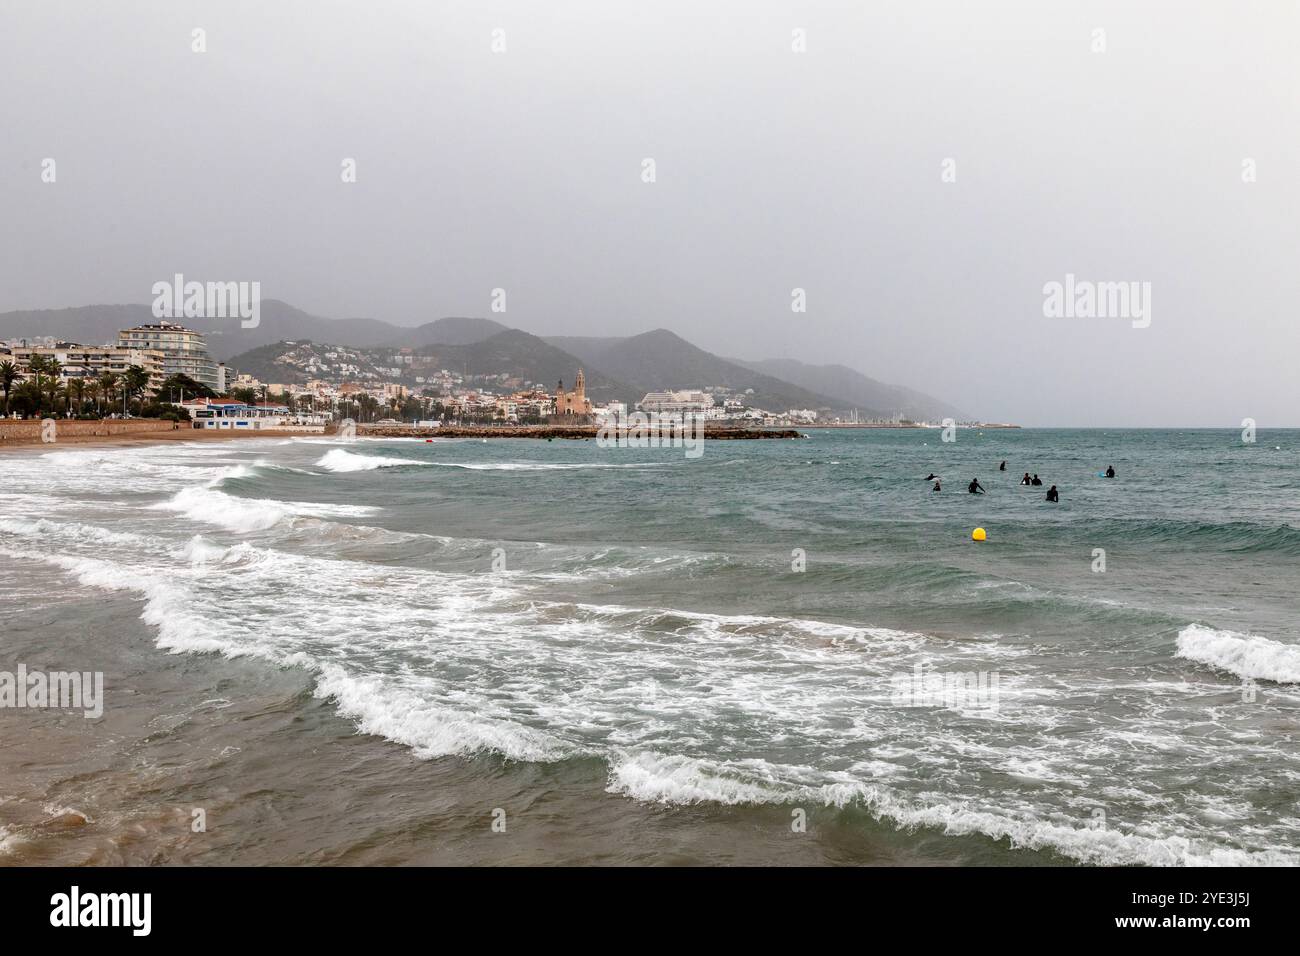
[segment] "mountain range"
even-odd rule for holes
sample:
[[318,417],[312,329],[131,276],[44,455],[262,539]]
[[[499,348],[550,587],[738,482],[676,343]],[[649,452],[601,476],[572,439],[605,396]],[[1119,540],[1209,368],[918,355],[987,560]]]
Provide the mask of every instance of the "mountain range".
[[[404,327],[369,318],[330,319],[312,315],[279,300],[265,299],[260,302],[259,326],[244,329],[237,319],[186,318],[175,320],[204,334],[211,353],[217,361],[225,361],[242,352],[279,341],[306,339],[363,346],[410,347],[437,344],[468,344],[509,328],[490,319],[446,317],[415,327]],[[39,336],[48,336],[89,345],[116,341],[119,331],[135,325],[157,322],[150,305],[94,305],[53,310],[31,310],[0,313],[0,340]]]
[[[279,300],[262,300],[259,326],[245,330],[236,319],[185,318],[182,323],[204,333],[212,356],[236,370],[270,382],[298,382],[310,377],[291,361],[280,361],[295,350],[316,350],[302,361],[327,362],[322,356],[333,347],[355,355],[350,364],[382,370],[397,349],[410,349],[439,366],[468,375],[509,377],[551,385],[562,379],[570,384],[578,367],[584,368],[589,394],[598,403],[613,399],[635,402],[647,391],[725,386],[741,394],[747,404],[774,411],[805,407],[841,414],[855,408],[865,417],[901,415],[915,419],[970,418],[941,399],[904,387],[881,383],[843,365],[816,366],[785,358],[756,361],[723,358],[696,346],[665,328],[625,337],[537,336],[486,318],[447,317],[409,328],[370,318],[329,319],[307,313]],[[114,342],[121,329],[155,321],[150,305],[95,305],[55,310],[0,312],[0,341],[43,336],[86,344]]]

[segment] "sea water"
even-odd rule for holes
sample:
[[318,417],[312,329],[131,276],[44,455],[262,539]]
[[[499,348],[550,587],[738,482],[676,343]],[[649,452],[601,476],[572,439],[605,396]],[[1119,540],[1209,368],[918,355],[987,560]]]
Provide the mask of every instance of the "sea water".
[[[0,666],[105,672],[102,719],[18,710],[0,714],[7,770],[0,799],[0,862],[582,862],[1294,864],[1300,832],[1300,432],[1262,430],[1251,444],[1230,430],[960,430],[950,443],[936,430],[811,429],[801,440],[709,441],[698,459],[671,448],[600,448],[594,441],[261,439],[134,448],[56,448],[0,456]],[[1044,486],[1020,486],[1024,471],[1041,476]]]

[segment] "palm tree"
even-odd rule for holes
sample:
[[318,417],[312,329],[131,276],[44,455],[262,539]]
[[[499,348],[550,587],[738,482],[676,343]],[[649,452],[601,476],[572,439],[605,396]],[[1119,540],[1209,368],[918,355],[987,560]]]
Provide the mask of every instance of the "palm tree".
[[79,377],[70,381],[66,389],[70,397],[75,396],[76,402],[76,409],[78,418],[82,414],[84,407],[86,388],[86,379]]
[[375,412],[379,406],[378,400],[366,393],[360,393],[356,399],[356,403],[359,409],[361,417],[367,421],[373,421]]
[[69,399],[68,385],[58,379],[54,379],[47,387],[50,403],[50,415],[57,414],[60,403],[64,406],[63,413],[66,418]]
[[45,384],[44,376],[47,368],[47,357],[37,354],[30,357],[28,364],[28,369],[31,376],[31,381],[34,386],[35,394],[38,398],[35,414],[40,414],[44,401],[43,397]]
[[111,372],[103,372],[99,379],[99,384],[105,395],[106,402],[111,405],[113,401],[113,397],[118,385],[118,376]]
[[43,385],[43,376],[47,366],[48,358],[42,355],[37,354],[31,356],[28,363],[29,372],[37,383],[39,385]]
[[83,379],[83,387],[88,394],[95,405],[97,414],[99,410],[99,395],[102,389],[102,385],[101,380],[92,376]]
[[9,401],[12,388],[19,377],[18,368],[13,362],[7,360],[0,363],[0,386],[3,390],[4,396],[4,416],[9,417]]
[[43,401],[43,393],[40,385],[32,380],[25,380],[18,385],[13,394],[14,403],[24,417],[40,414]]
[[35,387],[28,392],[28,403],[32,397],[36,398],[36,407],[30,411],[38,415],[42,413],[45,402],[45,393],[48,386],[47,375],[51,374],[50,364],[52,360],[44,355],[35,354],[29,358],[28,369],[31,376],[30,383]]
[[140,366],[133,365],[128,368],[123,377],[123,387],[128,403],[136,394],[142,394],[149,383],[150,379],[149,373]]
[[57,401],[62,383],[61,379],[64,366],[56,359],[51,357],[45,360],[44,365],[45,372],[48,377],[45,387],[48,394],[51,414],[56,411]]

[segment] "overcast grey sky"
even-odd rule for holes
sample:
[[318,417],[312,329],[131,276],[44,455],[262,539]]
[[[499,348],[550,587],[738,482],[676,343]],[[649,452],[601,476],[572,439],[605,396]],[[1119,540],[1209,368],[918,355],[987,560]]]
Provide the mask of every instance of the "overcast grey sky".
[[[151,284],[181,271],[189,280],[260,280],[263,294],[328,317],[369,316],[409,325],[446,315],[487,315],[537,334],[629,334],[664,326],[719,354],[847,363],[876,378],[926,390],[991,419],[1062,425],[1300,425],[1300,133],[1300,5],[1290,0],[1255,2],[840,2],[548,0],[544,3],[5,0],[0,5],[0,310],[151,300]],[[1151,282],[1150,327],[1121,318],[1045,318],[1043,286],[1072,273],[1082,280]],[[495,287],[507,289],[507,314],[488,312]],[[791,312],[791,289],[806,289],[807,313]],[[357,182],[341,182],[343,159],[356,159]],[[43,159],[56,160],[56,182],[42,183]],[[194,28],[206,30],[206,53],[192,52]],[[642,159],[654,158],[656,182],[642,181]],[[795,30],[806,31],[806,53],[792,50]]]

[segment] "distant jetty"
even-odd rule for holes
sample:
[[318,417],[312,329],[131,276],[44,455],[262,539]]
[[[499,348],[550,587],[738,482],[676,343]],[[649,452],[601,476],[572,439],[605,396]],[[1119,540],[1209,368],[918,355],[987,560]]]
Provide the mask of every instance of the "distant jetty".
[[[447,425],[432,427],[356,424],[356,434],[373,437],[470,438],[515,438],[583,440],[596,438],[600,430],[598,426],[506,425]],[[703,436],[707,440],[722,440],[786,439],[803,437],[798,429],[782,428],[705,427]],[[620,437],[624,437],[627,431],[620,428]]]

